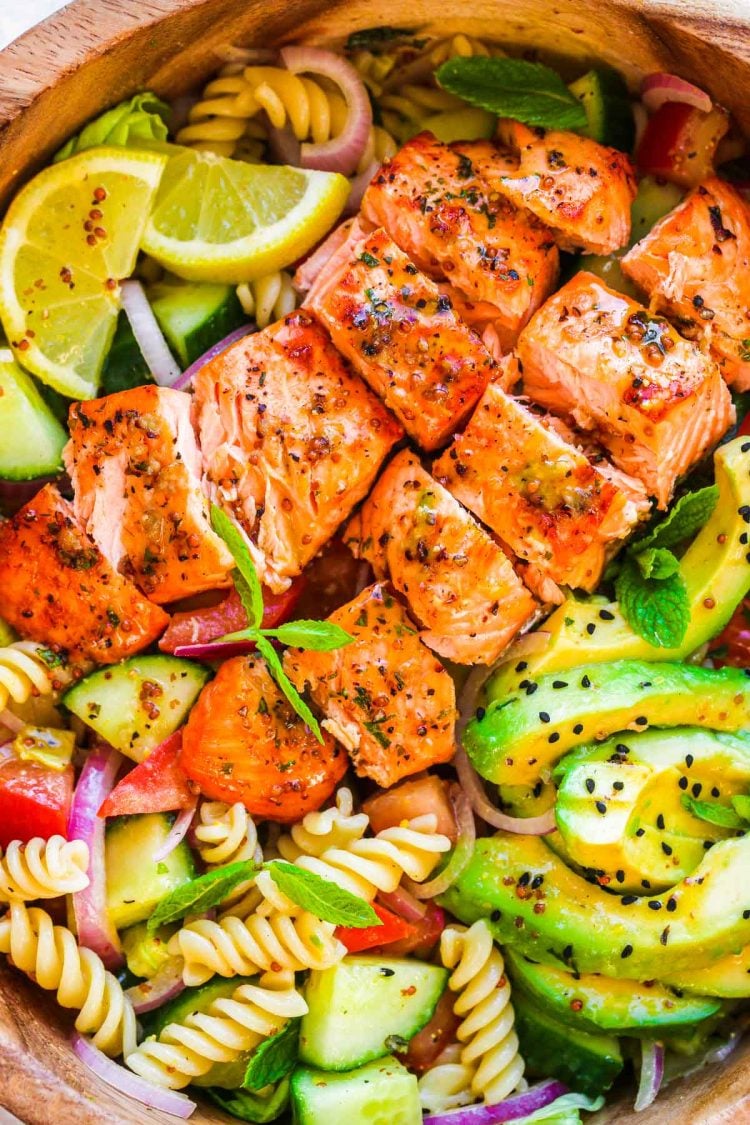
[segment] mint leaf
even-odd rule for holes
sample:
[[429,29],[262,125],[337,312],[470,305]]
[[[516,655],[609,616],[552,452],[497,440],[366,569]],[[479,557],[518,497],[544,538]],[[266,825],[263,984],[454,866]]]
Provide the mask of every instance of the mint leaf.
[[305,649],[309,651],[331,651],[345,646],[353,642],[355,638],[334,622],[300,619],[282,625],[274,629],[262,630],[264,636],[277,638],[282,644]]
[[227,865],[199,876],[187,883],[177,887],[160,901],[147,921],[147,932],[152,934],[163,924],[179,920],[188,914],[200,914],[218,905],[240,884],[252,878],[261,868],[251,861],[242,861]]
[[672,552],[664,548],[649,548],[634,555],[635,560],[644,578],[651,578],[661,580],[668,578],[679,571],[679,561]]
[[750,796],[744,795],[738,795],[731,797],[732,806],[743,821],[750,821]]
[[257,1125],[263,1125],[277,1120],[287,1107],[290,1099],[289,1080],[284,1078],[268,1095],[262,1096],[243,1089],[232,1090],[216,1087],[201,1087],[202,1092],[206,1094],[218,1105],[234,1117]]
[[256,1091],[275,1083],[291,1072],[296,1064],[299,1054],[299,1043],[300,1019],[291,1019],[279,1032],[262,1042],[254,1052],[248,1064],[242,1084],[243,1088]]
[[588,124],[584,106],[569,90],[555,71],[541,64],[518,59],[476,57],[458,57],[445,61],[436,72],[436,79],[442,88],[460,97],[470,104],[481,107],[502,117],[513,118],[528,125],[559,129],[583,129]]
[[716,826],[730,829],[743,827],[743,819],[735,809],[715,803],[695,799],[684,792],[681,796],[681,803],[688,811],[698,818]]
[[247,615],[249,624],[259,629],[262,623],[264,608],[262,589],[255,566],[247,546],[239,530],[227,515],[217,505],[211,504],[211,522],[213,529],[223,540],[233,556],[241,582],[234,581]]
[[296,713],[307,725],[321,744],[324,740],[319,725],[315,717],[284,672],[279,656],[270,641],[262,635],[258,635],[256,639],[257,648],[267,663],[270,673],[286,697],[289,703]]
[[298,906],[324,921],[347,927],[364,928],[382,924],[372,906],[365,900],[340,887],[336,884],[294,864],[279,860],[273,860],[265,866],[279,889]]
[[712,485],[683,495],[675,504],[666,517],[639,540],[631,544],[630,551],[634,553],[641,553],[646,547],[672,547],[696,534],[709,519],[715,508],[718,501],[718,486]]
[[664,579],[645,578],[634,559],[627,559],[616,581],[616,593],[622,614],[635,632],[655,647],[674,647],[680,644],[684,637],[690,620],[690,608],[684,580],[679,572]]

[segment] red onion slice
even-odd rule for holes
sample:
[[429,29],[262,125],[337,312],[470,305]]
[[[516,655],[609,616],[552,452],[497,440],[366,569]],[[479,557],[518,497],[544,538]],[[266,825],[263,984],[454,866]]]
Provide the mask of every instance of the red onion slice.
[[154,862],[160,862],[170,855],[186,835],[191,825],[197,807],[198,799],[197,794],[194,804],[190,807],[181,810],[177,816],[163,844],[153,853]]
[[182,390],[186,389],[194,377],[204,366],[215,358],[230,346],[252,332],[256,331],[256,326],[251,322],[234,330],[222,340],[213,345],[197,359],[182,373],[174,384],[174,389]]
[[655,1100],[660,1090],[664,1074],[664,1045],[658,1041],[643,1040],[641,1047],[642,1058],[639,1083],[637,1095],[634,1105],[634,1111],[639,1112],[649,1107]]
[[350,192],[346,207],[346,212],[352,215],[356,213],[360,208],[365,191],[381,166],[379,161],[373,159],[362,172],[358,174],[352,179],[351,184]]
[[16,734],[20,732],[26,724],[23,720],[8,709],[0,710],[0,727],[4,727]]
[[128,1096],[147,1106],[184,1119],[188,1118],[196,1108],[196,1103],[184,1094],[155,1086],[129,1071],[105,1055],[83,1036],[75,1032],[72,1039],[73,1050],[78,1059],[104,1082]]
[[132,1004],[136,1015],[140,1015],[159,1007],[163,1004],[179,995],[185,988],[183,980],[183,959],[179,957],[173,957],[162,966],[152,979],[141,982],[125,991]]
[[206,661],[216,661],[228,659],[234,656],[245,655],[255,650],[256,646],[255,641],[247,640],[245,641],[221,642],[208,642],[177,646],[173,649],[173,654],[178,657]]
[[554,1079],[549,1079],[530,1088],[522,1093],[514,1095],[494,1105],[479,1104],[444,1113],[425,1116],[422,1125],[498,1125],[525,1117],[547,1106],[568,1092],[568,1088],[562,1083]]
[[641,91],[642,100],[648,110],[652,113],[659,109],[665,102],[681,102],[707,113],[712,110],[712,101],[709,95],[698,87],[675,75],[659,72],[647,76],[642,82]]
[[348,176],[354,173],[367,145],[372,124],[372,110],[367,90],[355,68],[342,56],[321,48],[302,46],[291,46],[281,49],[281,61],[293,74],[308,73],[329,78],[340,90],[347,104],[346,125],[338,136],[321,143],[302,143],[300,154],[301,167],[341,173]]
[[97,815],[99,808],[112,789],[122,761],[121,755],[111,747],[100,744],[88,754],[75,789],[68,826],[68,839],[82,839],[89,847],[89,885],[72,896],[79,943],[97,953],[108,969],[118,969],[124,961],[117,933],[108,916],[106,908],[105,835],[105,821]]
[[404,877],[404,882],[408,891],[418,899],[427,899],[435,897],[443,893],[453,885],[463,872],[470,861],[476,837],[476,830],[472,808],[467,796],[457,784],[450,787],[450,797],[458,828],[458,838],[450,858],[444,869],[429,882],[418,884]]
[[122,306],[128,318],[132,330],[142,354],[155,380],[160,386],[174,387],[181,374],[180,369],[169,348],[140,282],[133,280],[122,282],[121,291]]
[[378,901],[385,907],[391,910],[407,921],[417,923],[423,921],[427,912],[427,906],[416,899],[401,883],[393,892],[381,892],[378,896]]
[[459,779],[474,812],[479,818],[496,828],[516,834],[541,836],[554,832],[556,825],[553,807],[536,817],[514,817],[504,813],[491,803],[486,794],[481,780],[472,765],[463,747],[459,746],[453,760]]

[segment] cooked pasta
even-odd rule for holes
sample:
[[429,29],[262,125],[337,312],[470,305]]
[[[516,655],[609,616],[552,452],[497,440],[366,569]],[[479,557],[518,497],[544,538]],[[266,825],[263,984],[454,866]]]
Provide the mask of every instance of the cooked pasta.
[[496,45],[477,38],[460,33],[451,37],[432,42],[427,48],[430,61],[435,69],[444,62],[454,57],[493,56],[501,56],[505,53]]
[[376,125],[371,128],[367,145],[359,162],[357,169],[358,173],[366,171],[375,161],[379,164],[397,153],[398,147],[397,142],[386,129],[381,126]]
[[378,103],[381,113],[383,125],[388,132],[403,139],[431,115],[458,110],[465,107],[466,103],[459,97],[432,85],[405,84],[396,90],[383,93],[380,97]]
[[188,123],[178,131],[176,138],[178,143],[221,156],[234,157],[242,147],[242,154],[247,159],[260,159],[265,145],[266,131],[263,121],[258,118],[260,107],[242,73],[224,73],[207,84],[200,99],[189,111]]
[[4,856],[0,853],[0,902],[17,901],[29,901],[42,898],[52,898],[84,889],[89,883],[87,872],[89,861],[89,849],[83,840],[68,841],[59,834],[46,839],[37,836],[27,842],[11,841]]
[[262,329],[292,312],[297,306],[299,298],[297,292],[293,287],[291,274],[284,270],[279,270],[254,281],[241,283],[237,288],[237,296],[246,315],[254,321],[258,328]]
[[281,1029],[289,1020],[306,1014],[307,1006],[301,994],[293,988],[274,989],[245,984],[238,987],[230,998],[214,1000],[205,1013],[193,1013],[182,1023],[169,1023],[156,1039],[148,1039],[124,1058],[128,1067],[152,1084],[173,1089],[180,1089],[204,1074],[216,1063],[230,1063]]
[[42,695],[52,693],[52,683],[47,665],[39,654],[40,645],[31,641],[19,641],[0,648],[0,710],[4,709],[10,700],[19,705],[25,702],[34,694]]
[[258,841],[257,829],[253,820],[241,802],[230,805],[220,801],[202,801],[199,811],[199,823],[194,830],[199,853],[204,863],[210,868],[236,862],[251,860],[261,863],[263,856]]
[[420,1093],[423,1107],[432,1112],[439,1112],[482,1099],[486,1104],[495,1104],[524,1085],[524,1062],[519,1052],[518,1039],[514,1029],[514,1014],[510,999],[510,987],[505,973],[502,955],[495,945],[487,922],[481,919],[468,928],[457,925],[447,926],[441,937],[441,958],[444,965],[453,970],[448,987],[459,994],[454,1005],[454,1012],[464,1018],[457,1031],[459,1042],[464,1043],[459,1062],[448,1062],[434,1068],[420,1080]]
[[7,913],[0,919],[0,952],[8,955],[16,967],[30,976],[44,989],[57,992],[57,1002],[63,1007],[80,1010],[74,1025],[80,1033],[91,1035],[95,1046],[109,1056],[132,1053],[136,1045],[136,1021],[134,1011],[119,982],[105,967],[98,955],[91,950],[78,946],[75,936],[66,927],[54,924],[49,914],[40,908],[12,901]]

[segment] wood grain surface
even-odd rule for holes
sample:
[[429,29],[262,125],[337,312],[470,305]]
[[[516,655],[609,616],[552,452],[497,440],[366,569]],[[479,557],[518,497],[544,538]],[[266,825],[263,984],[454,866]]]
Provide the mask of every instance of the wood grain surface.
[[[471,0],[409,0],[333,0],[78,0],[0,53],[0,209],[16,186],[47,159],[70,133],[104,108],[146,86],[167,97],[186,91],[219,65],[222,46],[232,43],[267,45],[301,38],[335,43],[353,29],[384,23],[421,26],[442,36],[459,30],[536,51],[548,59],[604,60],[623,70],[635,82],[642,73],[656,69],[676,71],[707,89],[750,131],[750,0]],[[8,967],[0,964],[0,1108],[0,1123],[15,1118],[29,1125],[140,1125],[175,1122],[175,1118],[148,1110],[104,1085],[79,1063],[68,1046],[71,1016],[58,1010],[50,998]],[[595,1118],[602,1125],[750,1125],[750,1042],[723,1065],[671,1085],[651,1110],[636,1115],[631,1112],[632,1089]],[[190,1120],[199,1123],[235,1120],[215,1110],[203,1108]],[[343,1116],[329,1125],[348,1125]]]

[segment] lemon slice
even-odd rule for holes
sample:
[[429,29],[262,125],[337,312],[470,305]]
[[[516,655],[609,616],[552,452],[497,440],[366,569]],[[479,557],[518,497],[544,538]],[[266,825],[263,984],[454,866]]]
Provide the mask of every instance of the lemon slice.
[[315,245],[325,235],[343,210],[349,194],[349,182],[339,174],[281,166],[253,165],[202,152],[187,150],[169,159],[142,242],[143,249],[175,274],[190,280],[236,283],[252,280],[289,265]]
[[101,368],[113,335],[119,308],[119,281],[132,273],[140,240],[167,158],[159,153],[104,147],[84,151],[39,173],[13,200],[0,231],[0,320],[16,357],[23,366],[66,396],[83,399],[95,396]]

